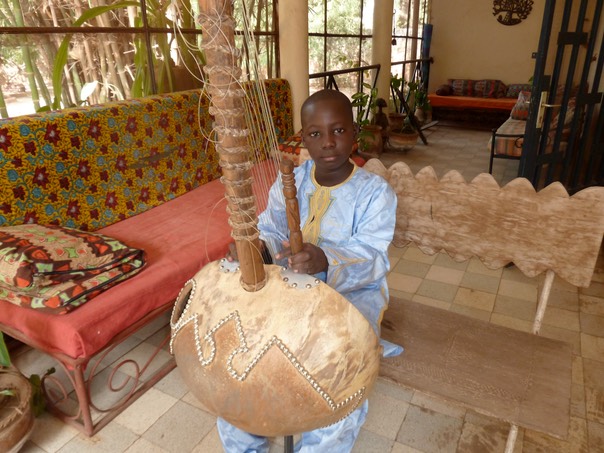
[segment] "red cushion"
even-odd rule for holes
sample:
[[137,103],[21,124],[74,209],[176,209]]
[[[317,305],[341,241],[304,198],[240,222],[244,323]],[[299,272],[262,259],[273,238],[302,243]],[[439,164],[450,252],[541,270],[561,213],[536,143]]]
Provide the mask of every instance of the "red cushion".
[[[224,187],[219,180],[214,180],[179,197],[138,215],[99,230],[102,233],[144,250],[147,258],[147,265],[140,273],[108,290],[72,312],[58,316],[25,308],[0,300],[0,324],[16,328],[31,340],[31,344],[48,352],[62,353],[72,358],[90,357],[104,348],[112,338],[153,310],[173,301],[184,284],[189,279],[206,263],[223,257],[231,240],[230,229],[227,223],[226,204],[224,197]],[[258,169],[255,169],[255,181],[262,181],[265,185],[271,183],[264,177],[258,177]],[[265,196],[258,196],[259,211],[265,207]],[[273,167],[269,164],[262,164],[261,169],[266,170]],[[269,188],[265,187],[259,190],[265,195]],[[275,173],[271,170],[273,181]]]

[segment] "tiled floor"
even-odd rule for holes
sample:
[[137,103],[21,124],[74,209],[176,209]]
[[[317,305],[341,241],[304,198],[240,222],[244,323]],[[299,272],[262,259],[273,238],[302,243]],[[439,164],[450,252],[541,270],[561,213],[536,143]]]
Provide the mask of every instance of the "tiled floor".
[[[89,439],[46,413],[38,419],[36,429],[23,451],[30,453],[39,452],[190,452],[209,453],[222,451],[213,416],[207,413],[187,389],[178,372],[174,370],[96,435]],[[604,254],[601,253],[591,287],[578,290],[560,282],[555,283],[542,329],[542,335],[570,342],[574,350],[571,426],[569,440],[562,441],[528,430],[520,429],[515,452],[604,452]],[[541,278],[527,279],[514,267],[494,271],[486,268],[476,259],[457,264],[445,255],[426,256],[414,247],[391,250],[391,271],[389,282],[392,294],[528,332],[536,305],[536,295]],[[466,452],[503,452],[508,425],[379,379],[370,400],[369,415],[354,449],[357,453]],[[449,169],[458,169],[467,180],[488,169],[487,132],[454,129],[437,126],[426,131],[429,146],[419,144],[406,153],[385,153],[381,158],[387,165],[398,158],[407,162],[414,172],[426,165],[432,165],[440,177]],[[130,355],[137,355],[149,343],[156,344],[161,333],[149,327],[132,341]],[[40,372],[47,368],[47,362],[34,351],[19,357],[19,364],[27,372]],[[517,161],[496,161],[494,173],[499,183],[503,184],[516,175]],[[275,439],[270,452],[283,451],[283,439]]]

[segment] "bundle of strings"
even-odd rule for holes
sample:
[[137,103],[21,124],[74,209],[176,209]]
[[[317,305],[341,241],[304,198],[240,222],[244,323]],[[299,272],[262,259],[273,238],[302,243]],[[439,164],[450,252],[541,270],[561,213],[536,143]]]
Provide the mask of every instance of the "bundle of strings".
[[[242,49],[235,48],[235,24],[231,10],[231,1],[215,0],[200,0],[200,14],[199,19],[203,34],[202,48],[207,62],[204,68],[203,92],[210,97],[211,104],[209,112],[216,119],[213,134],[220,157],[231,228],[237,247],[241,265],[242,283],[249,291],[263,287],[264,274],[258,240],[257,217],[258,207],[266,207],[269,189],[273,183],[280,160],[280,156],[265,84],[261,77],[258,52],[250,26],[250,18],[245,2],[241,3],[243,21],[239,25],[243,31],[241,35],[243,44]],[[241,68],[241,61],[245,58],[247,70],[245,74]]]

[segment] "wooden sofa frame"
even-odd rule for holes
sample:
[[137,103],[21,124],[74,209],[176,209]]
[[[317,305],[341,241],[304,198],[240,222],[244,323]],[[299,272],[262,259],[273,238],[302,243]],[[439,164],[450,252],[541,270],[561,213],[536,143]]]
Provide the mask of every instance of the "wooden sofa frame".
[[398,246],[414,244],[423,252],[430,255],[444,251],[458,262],[477,256],[488,268],[497,269],[513,262],[528,278],[544,274],[531,333],[496,325],[446,310],[393,298],[382,322],[382,336],[406,348],[401,356],[382,360],[380,375],[405,386],[509,423],[510,427],[505,452],[512,453],[519,427],[529,428],[563,439],[568,433],[570,406],[572,353],[570,344],[540,336],[539,334],[555,275],[580,288],[590,285],[604,233],[604,187],[590,187],[570,197],[561,183],[554,183],[537,193],[525,178],[516,178],[501,189],[490,174],[483,173],[469,183],[456,171],[450,171],[439,181],[433,169],[428,166],[414,175],[406,164],[399,162],[386,169],[380,161],[373,159],[365,164],[366,169],[381,175],[390,182],[398,196],[397,221],[393,245]]

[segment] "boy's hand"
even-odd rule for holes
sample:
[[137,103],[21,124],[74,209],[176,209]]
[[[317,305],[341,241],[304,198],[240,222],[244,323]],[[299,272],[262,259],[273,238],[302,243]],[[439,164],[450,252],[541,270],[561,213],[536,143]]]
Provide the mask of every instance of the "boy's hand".
[[277,259],[288,258],[288,266],[293,272],[309,274],[316,274],[323,271],[326,271],[328,267],[327,257],[321,248],[309,243],[303,243],[302,251],[294,255],[291,254],[291,249],[288,242],[283,242],[284,247],[276,256]]

